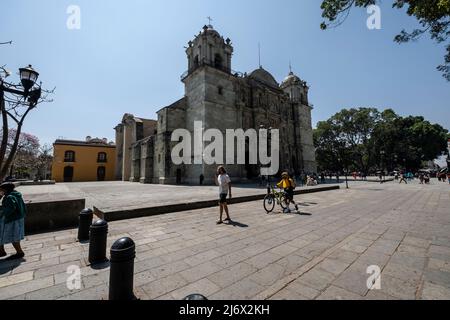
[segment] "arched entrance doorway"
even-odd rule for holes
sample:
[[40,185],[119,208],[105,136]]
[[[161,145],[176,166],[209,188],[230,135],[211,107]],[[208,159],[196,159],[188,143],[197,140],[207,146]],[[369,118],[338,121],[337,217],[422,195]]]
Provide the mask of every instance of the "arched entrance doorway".
[[106,168],[103,166],[99,167],[98,166],[97,173],[97,180],[100,181],[105,181],[106,173]]
[[64,182],[73,182],[74,168],[70,166],[68,166],[64,168],[64,175],[63,173],[64,178]]

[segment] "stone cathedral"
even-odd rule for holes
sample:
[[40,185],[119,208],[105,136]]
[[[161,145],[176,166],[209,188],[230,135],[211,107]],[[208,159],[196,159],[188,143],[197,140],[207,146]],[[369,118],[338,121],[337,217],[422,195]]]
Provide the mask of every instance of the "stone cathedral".
[[[188,44],[186,51],[189,69],[180,77],[185,87],[185,96],[181,99],[157,112],[157,121],[136,117],[130,114],[125,114],[120,124],[115,128],[117,150],[116,179],[126,181],[160,184],[198,184],[202,174],[206,185],[213,183],[217,165],[196,164],[188,165],[174,165],[171,156],[171,149],[179,142],[171,142],[172,131],[182,128],[194,132],[194,121],[202,121],[206,131],[208,128],[220,129],[224,134],[227,129],[258,129],[262,127],[279,129],[280,139],[280,171],[287,170],[294,174],[313,173],[317,170],[313,140],[311,115],[312,107],[308,100],[308,85],[291,71],[280,85],[272,75],[261,67],[249,74],[232,71],[233,47],[230,38],[225,39],[209,24]],[[226,165],[228,173],[234,182],[242,182],[259,176],[260,172],[258,165]]]

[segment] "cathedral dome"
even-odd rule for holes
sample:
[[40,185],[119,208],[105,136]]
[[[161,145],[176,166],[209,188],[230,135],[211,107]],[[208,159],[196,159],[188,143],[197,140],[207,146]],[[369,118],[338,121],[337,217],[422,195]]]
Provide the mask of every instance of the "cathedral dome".
[[273,76],[267,71],[261,67],[260,68],[255,70],[249,76],[254,79],[267,85],[273,87],[277,88],[280,86],[279,85]]
[[291,71],[288,76],[284,79],[281,85],[281,87],[286,87],[292,85],[297,85],[302,83],[301,79],[297,76]]

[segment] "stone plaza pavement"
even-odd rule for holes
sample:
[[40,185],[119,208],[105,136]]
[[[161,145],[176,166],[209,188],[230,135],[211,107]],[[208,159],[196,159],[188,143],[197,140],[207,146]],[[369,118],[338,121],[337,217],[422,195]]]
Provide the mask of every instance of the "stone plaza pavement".
[[[24,195],[25,201],[51,201],[78,198],[86,199],[86,207],[92,208],[95,207],[103,212],[122,210],[129,210],[174,204],[218,199],[218,189],[214,186],[183,186],[163,185],[145,184],[117,181],[108,181],[106,182],[96,182],[58,183],[54,185],[32,186],[22,186],[17,189]],[[266,193],[266,189],[258,187],[257,185],[247,184],[249,185],[234,185],[233,192],[236,196],[247,196]]]
[[[426,186],[413,183],[408,185],[363,183],[351,183],[351,188],[295,197],[301,204],[302,215],[274,213],[268,216],[262,208],[262,201],[233,205],[231,211],[235,224],[216,226],[217,209],[202,209],[111,223],[108,248],[113,241],[125,236],[131,237],[137,243],[137,256],[135,266],[135,293],[139,299],[181,299],[190,293],[202,293],[210,299],[293,299],[450,299],[450,186],[433,180],[433,185]],[[109,270],[107,264],[94,269],[86,265],[88,245],[75,242],[76,230],[29,236],[23,244],[28,257],[22,263],[0,261],[0,299],[107,299]],[[70,291],[67,287],[67,268],[74,265],[81,267],[82,283],[80,290]],[[367,267],[377,265],[381,271],[381,290],[369,290]],[[8,253],[13,249],[7,246]]]

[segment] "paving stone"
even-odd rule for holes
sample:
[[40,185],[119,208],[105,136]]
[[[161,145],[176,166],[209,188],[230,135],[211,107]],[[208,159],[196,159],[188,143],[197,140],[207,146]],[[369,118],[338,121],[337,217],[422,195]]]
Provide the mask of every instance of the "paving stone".
[[411,236],[406,236],[403,240],[403,242],[401,243],[405,244],[421,248],[425,248],[425,249],[429,247],[431,243],[431,241],[426,239],[419,238]]
[[399,279],[403,280],[412,284],[412,285],[419,286],[423,272],[422,270],[415,269],[404,265],[393,263],[388,263],[386,267],[382,270],[382,278],[385,275]]
[[349,263],[350,264],[354,262],[359,256],[358,254],[352,251],[345,250],[341,249],[337,249],[339,250],[336,250],[328,256],[328,258],[335,259],[345,263]]
[[207,279],[201,279],[186,286],[176,290],[170,293],[174,300],[181,300],[191,294],[201,294],[207,298],[213,294],[219,291],[221,288],[209,280]]
[[407,281],[388,276],[384,274],[381,279],[381,292],[394,297],[398,299],[407,300],[416,300],[416,293],[418,290],[418,286],[414,285]]
[[147,295],[149,299],[154,299],[165,294],[167,294],[175,290],[185,286],[189,283],[178,274],[174,274],[165,278],[162,278],[147,284],[141,287]]
[[1,288],[0,293],[0,300],[4,300],[30,292],[32,292],[41,289],[50,287],[54,285],[54,281],[53,276],[48,277],[19,283],[5,287]]
[[293,291],[286,288],[284,289],[283,289],[271,297],[270,300],[280,301],[282,300],[286,300],[290,301],[294,300],[297,301],[306,300],[310,300],[309,298],[305,297],[294,291]]
[[258,269],[247,263],[241,262],[229,268],[230,269],[225,269],[219,272],[217,272],[207,277],[210,280],[221,287],[224,288],[248,276],[249,275],[258,271]]
[[250,300],[260,292],[264,290],[264,287],[259,285],[248,278],[245,278],[225,288],[212,295],[211,296],[211,300]]
[[6,277],[0,278],[0,288],[1,288],[28,281],[33,280],[34,276],[34,272],[32,271],[22,273],[13,275]]
[[426,281],[425,280],[422,291],[421,299],[426,300],[446,300],[446,301],[450,300],[450,290],[449,288],[434,284],[430,282]]
[[290,284],[285,288],[291,291],[295,292],[300,295],[305,297],[310,300],[316,298],[321,293],[320,291],[310,287],[305,284],[298,279]]
[[358,263],[354,263],[340,275],[337,278],[333,283],[333,285],[362,296],[366,295],[367,291],[368,291],[367,282],[370,276],[367,272],[368,266],[364,264]]
[[403,252],[396,252],[391,258],[390,262],[398,264],[404,265],[411,268],[420,270],[424,268],[426,263],[427,259],[423,257],[418,257],[412,256],[407,253]]
[[290,255],[279,260],[275,263],[283,267],[284,271],[282,275],[287,276],[291,274],[299,269],[303,266],[309,261],[307,258],[303,257],[293,254]]
[[105,285],[102,285],[95,287],[84,290],[79,291],[70,295],[65,296],[57,299],[58,300],[108,300],[109,290],[107,286]]
[[445,287],[450,288],[450,272],[443,271],[439,270],[433,270],[429,269],[424,272],[424,277],[425,281],[431,282],[431,283]]
[[335,278],[336,277],[332,274],[328,272],[321,270],[317,269],[313,269],[302,275],[298,280],[298,281],[310,287],[319,291],[325,289],[328,285],[332,283]]
[[180,275],[189,282],[194,282],[201,279],[209,276],[213,274],[222,270],[222,267],[210,261],[204,263],[191,268],[180,272]]
[[428,260],[428,268],[433,269],[449,272],[450,272],[450,262],[432,258]]
[[340,262],[339,260],[333,259],[325,259],[325,260],[318,264],[317,267],[318,268],[334,275],[334,276],[338,276],[340,274],[348,268],[350,264],[348,263]]
[[285,269],[281,266],[277,264],[270,264],[270,265],[251,275],[248,278],[256,283],[267,287],[267,286],[271,286],[273,284],[277,281],[284,277],[284,275]]
[[318,300],[361,300],[362,296],[356,294],[345,290],[341,288],[333,286],[330,286],[319,296],[315,299]]
[[271,252],[265,252],[246,260],[245,262],[258,269],[262,269],[268,265],[273,263],[279,260],[281,260],[282,256]]

